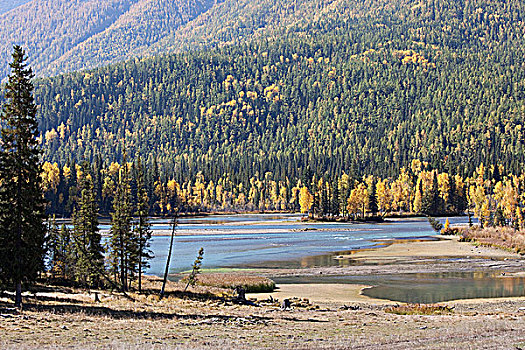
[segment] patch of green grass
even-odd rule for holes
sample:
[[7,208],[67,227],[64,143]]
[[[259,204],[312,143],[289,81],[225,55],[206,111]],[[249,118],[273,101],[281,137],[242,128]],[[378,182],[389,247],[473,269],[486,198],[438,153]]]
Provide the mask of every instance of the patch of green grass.
[[385,308],[385,312],[401,315],[440,315],[453,313],[453,308],[446,306],[442,305],[428,304],[408,304],[404,305],[398,305]]
[[[197,275],[197,285],[222,288],[227,289],[235,289],[238,287],[243,287],[246,293],[251,293],[272,292],[275,288],[275,282],[268,278],[259,276],[236,273],[204,273]],[[180,281],[184,282],[187,281],[187,276]]]

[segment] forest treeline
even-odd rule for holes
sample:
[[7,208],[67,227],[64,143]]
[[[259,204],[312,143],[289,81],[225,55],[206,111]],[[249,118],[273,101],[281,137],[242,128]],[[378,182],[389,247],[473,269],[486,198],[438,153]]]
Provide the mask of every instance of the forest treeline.
[[143,216],[170,216],[174,215],[219,212],[275,211],[304,212],[315,218],[336,219],[363,219],[378,216],[417,214],[435,216],[472,214],[484,225],[512,226],[518,228],[523,226],[523,209],[525,205],[525,175],[516,176],[505,172],[502,166],[489,166],[479,165],[469,178],[432,169],[429,163],[414,159],[408,168],[402,168],[398,176],[385,178],[369,175],[360,178],[343,173],[333,178],[324,177],[309,173],[296,181],[280,181],[271,173],[267,173],[261,178],[252,177],[248,186],[234,182],[226,175],[216,181],[207,179],[201,174],[189,181],[179,183],[172,177],[162,177],[157,168],[144,169],[140,158],[133,162],[103,164],[99,162],[68,165],[61,167],[56,163],[44,162],[42,178],[49,215],[68,217],[74,214],[74,210],[82,196],[85,178],[89,179],[93,200],[97,207],[97,215],[114,215],[116,205],[122,201],[119,197],[123,187],[127,193],[125,197],[132,214],[140,205]]
[[97,156],[104,162],[121,162],[124,149],[132,156],[141,155],[146,168],[158,167],[161,174],[169,174],[180,184],[194,180],[199,173],[216,184],[225,174],[234,183],[249,187],[251,177],[262,179],[270,171],[276,181],[296,181],[309,171],[317,176],[333,178],[344,173],[359,177],[370,174],[382,177],[395,176],[414,159],[425,161],[440,172],[470,176],[478,164],[500,164],[510,173],[520,173],[525,163],[525,153],[522,128],[525,110],[525,56],[523,10],[523,1],[472,2],[438,1],[411,8],[403,6],[386,7],[373,16],[343,16],[338,12],[329,12],[318,21],[292,25],[279,36],[258,38],[245,43],[196,52],[131,61],[90,71],[75,73],[38,81],[35,90],[46,160],[65,166],[70,160],[94,162]]

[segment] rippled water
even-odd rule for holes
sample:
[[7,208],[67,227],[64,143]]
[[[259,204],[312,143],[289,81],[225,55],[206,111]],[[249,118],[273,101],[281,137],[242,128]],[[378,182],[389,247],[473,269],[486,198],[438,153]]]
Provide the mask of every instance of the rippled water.
[[[302,215],[292,214],[255,214],[251,215],[215,215],[197,218],[181,218],[177,228],[170,272],[174,273],[189,270],[200,247],[205,249],[203,268],[221,268],[306,267],[343,265],[353,263],[346,259],[334,259],[334,257],[357,249],[373,247],[393,239],[432,239],[435,234],[425,218],[398,219],[378,224],[328,223],[309,223],[301,222]],[[516,296],[525,295],[525,277],[503,277],[497,273],[492,274],[470,273],[376,275],[372,276],[318,276],[277,278],[276,283],[343,283],[364,284],[374,286],[363,291],[367,296],[405,302],[430,303],[456,299]],[[155,256],[147,273],[159,275],[163,274],[169,242],[170,221],[166,219],[152,219],[152,229],[157,235],[152,238],[151,247]],[[467,217],[450,218],[451,224],[466,223]],[[101,231],[109,231],[109,225],[103,222]]]
[[[177,231],[186,235],[176,237],[171,267],[171,273],[189,270],[200,246],[205,249],[203,268],[247,267],[289,267],[330,266],[342,263],[331,257],[348,251],[378,245],[377,240],[400,239],[417,237],[424,238],[435,234],[425,218],[404,219],[378,224],[324,223],[306,223],[298,221],[301,217],[300,215],[257,214],[253,215],[210,216],[202,218],[193,218],[181,219]],[[163,271],[169,243],[169,236],[157,236],[152,239],[152,249],[155,255],[148,273],[161,275]],[[169,230],[168,220],[153,220],[153,230]],[[191,235],[191,230],[208,231],[213,234]],[[466,222],[466,218],[452,218],[451,223]],[[216,234],[218,230],[227,231],[227,233]]]

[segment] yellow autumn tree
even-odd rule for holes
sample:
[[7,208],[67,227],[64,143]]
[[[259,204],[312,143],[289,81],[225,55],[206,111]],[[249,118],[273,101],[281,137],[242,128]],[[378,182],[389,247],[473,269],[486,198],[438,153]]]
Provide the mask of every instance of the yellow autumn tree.
[[515,188],[512,181],[509,179],[504,180],[504,184],[501,202],[502,207],[504,216],[509,219],[515,225],[513,226],[518,227],[516,214],[516,209],[519,203],[518,192]]
[[405,168],[401,168],[400,174],[396,180],[391,184],[392,202],[392,209],[396,211],[402,210],[406,211],[410,211],[411,198],[413,191],[410,176]]
[[450,187],[450,179],[448,174],[446,173],[441,173],[437,175],[438,183],[438,188],[440,196],[442,199],[444,203],[448,203],[448,199]]
[[490,215],[488,199],[486,195],[484,186],[479,184],[471,185],[469,192],[469,199],[470,203],[474,206],[474,216],[478,218],[480,222],[481,227],[483,227],[489,215]]
[[310,210],[312,206],[313,202],[313,197],[306,186],[304,186],[300,189],[299,196],[299,201],[301,212],[302,213],[308,213]]
[[422,208],[422,200],[423,196],[422,189],[421,180],[419,177],[416,184],[416,186],[414,198],[413,207],[412,211],[416,213],[417,213],[421,212]]
[[363,219],[364,218],[368,204],[368,199],[369,199],[367,187],[365,183],[359,183],[351,192],[347,204],[347,209],[349,213],[355,217],[361,211]]
[[451,231],[449,219],[447,218],[443,228],[442,227],[441,234],[444,235],[448,235],[452,233]]
[[60,171],[59,167],[57,163],[51,163],[46,161],[42,167],[42,173],[43,187],[44,191],[52,191],[56,194],[57,187],[60,181]]
[[383,179],[382,181],[378,181],[376,185],[376,194],[378,207],[379,211],[383,214],[390,211],[392,207],[392,192],[387,179]]
[[418,159],[413,159],[411,162],[410,169],[415,176],[417,177],[421,171],[422,169],[422,162]]
[[343,173],[340,178],[338,182],[338,190],[340,198],[340,212],[342,213],[343,217],[346,215],[346,209],[347,203],[345,203],[346,201],[346,196],[348,195],[351,185],[351,180],[349,176],[345,173]]

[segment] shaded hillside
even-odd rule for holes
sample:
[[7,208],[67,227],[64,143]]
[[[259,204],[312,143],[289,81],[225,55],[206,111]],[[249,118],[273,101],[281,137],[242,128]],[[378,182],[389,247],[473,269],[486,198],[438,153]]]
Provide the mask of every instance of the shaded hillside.
[[[381,13],[402,11],[405,1],[378,0],[362,2],[343,0],[131,0],[75,0],[71,1],[57,0],[33,0],[28,4],[0,18],[0,48],[3,53],[0,60],[5,62],[10,46],[15,42],[27,47],[37,76],[46,76],[105,65],[133,58],[186,51],[240,43],[246,40],[282,34],[295,26],[319,21],[329,17],[332,21],[336,15],[342,22],[365,16],[373,17]],[[4,68],[0,73],[0,80],[5,76],[6,72]]]
[[164,39],[173,33],[182,25],[191,20],[214,4],[214,0],[142,0],[136,4],[103,31],[94,35],[67,52],[43,70],[44,74],[53,74],[122,61],[134,57],[138,57],[148,53],[150,46]]
[[[127,59],[132,56],[141,54],[153,43],[159,40],[199,14],[214,3],[210,0],[58,0],[34,0],[0,16],[0,62],[8,63],[10,50],[14,43],[22,45],[27,49],[31,59],[30,63],[38,75],[48,75],[70,70],[74,70],[106,64]],[[1,65],[0,72],[0,80],[7,75],[6,63]]]
[[42,0],[34,0],[28,3],[0,16],[0,62],[4,62],[0,68],[0,80],[7,76],[7,64],[10,60],[11,47],[14,43],[23,45],[30,56],[30,64],[37,73],[45,70],[47,66],[72,48],[93,35],[102,31],[129,9],[133,0],[54,0],[50,1]]
[[92,160],[98,153],[105,162],[121,158],[124,145],[130,155],[142,154],[150,166],[156,164],[170,176],[192,177],[201,170],[208,180],[230,173],[234,181],[246,181],[254,174],[274,173],[277,178],[298,178],[309,173],[338,175],[343,171],[354,173],[395,174],[414,157],[428,161],[436,168],[469,175],[479,163],[501,163],[510,171],[517,171],[525,165],[525,151],[522,127],[525,114],[525,54],[523,1],[497,2],[481,1],[460,7],[457,2],[441,0],[423,7],[421,2],[399,1],[378,9],[373,2],[362,4],[355,12],[350,5],[333,11],[315,20],[290,26],[279,35],[252,40],[244,44],[120,64],[98,69],[88,73],[76,73],[39,82],[37,87],[47,159],[64,164],[68,158]]
[[0,14],[2,14],[11,10],[30,1],[31,0],[0,0]]

